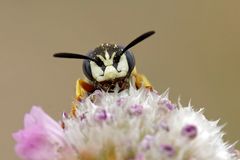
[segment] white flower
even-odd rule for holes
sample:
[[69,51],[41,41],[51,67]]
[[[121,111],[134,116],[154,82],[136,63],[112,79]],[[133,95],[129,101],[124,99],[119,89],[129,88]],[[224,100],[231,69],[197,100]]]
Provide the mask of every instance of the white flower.
[[77,109],[74,117],[63,118],[63,122],[65,127],[64,131],[68,141],[78,150],[80,159],[89,159],[99,157],[106,159],[125,159],[148,160],[154,159],[190,160],[236,160],[230,146],[223,142],[222,137],[221,127],[217,126],[217,121],[213,122],[206,119],[202,113],[202,110],[195,112],[191,106],[183,107],[172,104],[168,97],[168,92],[160,95],[156,92],[144,88],[136,89],[130,85],[130,89],[118,93],[117,89],[114,93],[96,91],[83,101],[77,103]]

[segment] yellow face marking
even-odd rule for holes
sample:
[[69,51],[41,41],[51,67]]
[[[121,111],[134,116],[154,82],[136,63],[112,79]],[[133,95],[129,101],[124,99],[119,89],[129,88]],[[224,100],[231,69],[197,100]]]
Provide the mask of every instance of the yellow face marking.
[[110,57],[108,52],[107,51],[106,49],[105,51],[105,55],[106,59],[109,59]]
[[97,55],[97,57],[99,57],[102,62],[103,62],[105,66],[108,66],[113,65],[113,60],[115,56],[116,52],[113,53],[111,57],[111,59],[108,52],[106,50],[105,52],[105,58],[101,55]]
[[98,58],[104,63],[105,67],[106,67],[104,71],[94,62],[90,62],[92,74],[94,78],[95,79],[99,82],[107,80],[109,80],[126,76],[128,72],[129,68],[127,60],[126,55],[123,54],[120,59],[118,63],[118,67],[116,69],[113,65],[113,60],[116,54],[116,52],[113,53],[111,57],[111,59],[109,54],[106,50],[105,52],[105,58],[101,55],[97,55]]
[[92,74],[92,75],[94,79],[96,79],[100,76],[104,74],[104,72],[102,70],[95,62],[91,61],[90,64],[91,68],[90,66]]

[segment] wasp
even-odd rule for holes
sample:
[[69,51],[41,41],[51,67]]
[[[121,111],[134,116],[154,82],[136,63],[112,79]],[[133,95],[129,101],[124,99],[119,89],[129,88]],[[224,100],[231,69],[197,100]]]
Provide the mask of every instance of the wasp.
[[87,54],[81,54],[64,52],[53,54],[54,57],[62,58],[83,59],[83,64],[82,68],[85,75],[87,79],[81,79],[77,80],[76,87],[76,99],[80,101],[87,95],[91,94],[96,90],[102,90],[108,92],[112,92],[118,84],[120,91],[126,89],[130,86],[130,82],[132,78],[135,78],[135,82],[136,88],[140,88],[142,86],[152,89],[152,86],[148,80],[144,75],[137,73],[135,65],[135,59],[133,53],[128,50],[145,39],[149,37],[155,33],[155,31],[149,31],[139,36],[132,41],[125,47],[115,44],[104,43],[97,47],[92,51]]

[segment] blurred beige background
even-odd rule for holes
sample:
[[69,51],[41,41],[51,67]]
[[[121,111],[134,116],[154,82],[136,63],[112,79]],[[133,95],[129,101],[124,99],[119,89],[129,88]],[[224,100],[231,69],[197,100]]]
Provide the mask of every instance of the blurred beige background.
[[221,118],[221,123],[228,123],[224,130],[228,134],[224,137],[232,143],[240,138],[240,107],[239,103],[240,77],[240,17],[240,0],[182,0],[130,1],[126,0],[115,1],[45,0],[38,1],[24,0],[0,0],[0,98],[1,113],[0,146],[0,159],[9,160],[17,160],[14,151],[14,142],[11,137],[12,132],[16,131],[22,127],[24,114],[29,111],[32,105],[39,105],[56,120],[60,119],[62,111],[69,111],[69,107],[74,96],[74,90],[75,80],[83,76],[81,66],[82,60],[63,60],[51,58],[53,53],[61,51],[78,52],[85,53],[104,42],[109,42],[121,44],[126,44],[142,33],[149,30],[155,30],[157,34],[131,49],[135,54],[139,72],[144,73],[150,79],[157,90],[161,93],[169,87],[171,100],[176,102],[179,94],[185,106],[191,97],[192,103],[196,108],[205,107],[205,114],[209,119],[214,120]]

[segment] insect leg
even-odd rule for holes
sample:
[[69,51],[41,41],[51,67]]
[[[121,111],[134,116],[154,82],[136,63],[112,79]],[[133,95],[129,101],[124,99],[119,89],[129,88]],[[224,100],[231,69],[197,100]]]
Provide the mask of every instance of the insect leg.
[[153,89],[153,88],[150,82],[145,75],[144,75],[137,73],[136,67],[135,67],[132,73],[132,74],[135,78],[136,81],[135,82],[136,87],[139,88],[143,86],[143,87],[148,88],[151,90]]
[[[81,101],[87,94],[92,92],[94,89],[93,85],[92,85],[85,81],[81,79],[78,79],[76,83],[76,95],[75,99],[78,101]],[[76,110],[77,108],[75,102],[74,102],[72,106],[71,113],[74,117],[76,115],[75,112],[76,114]]]

